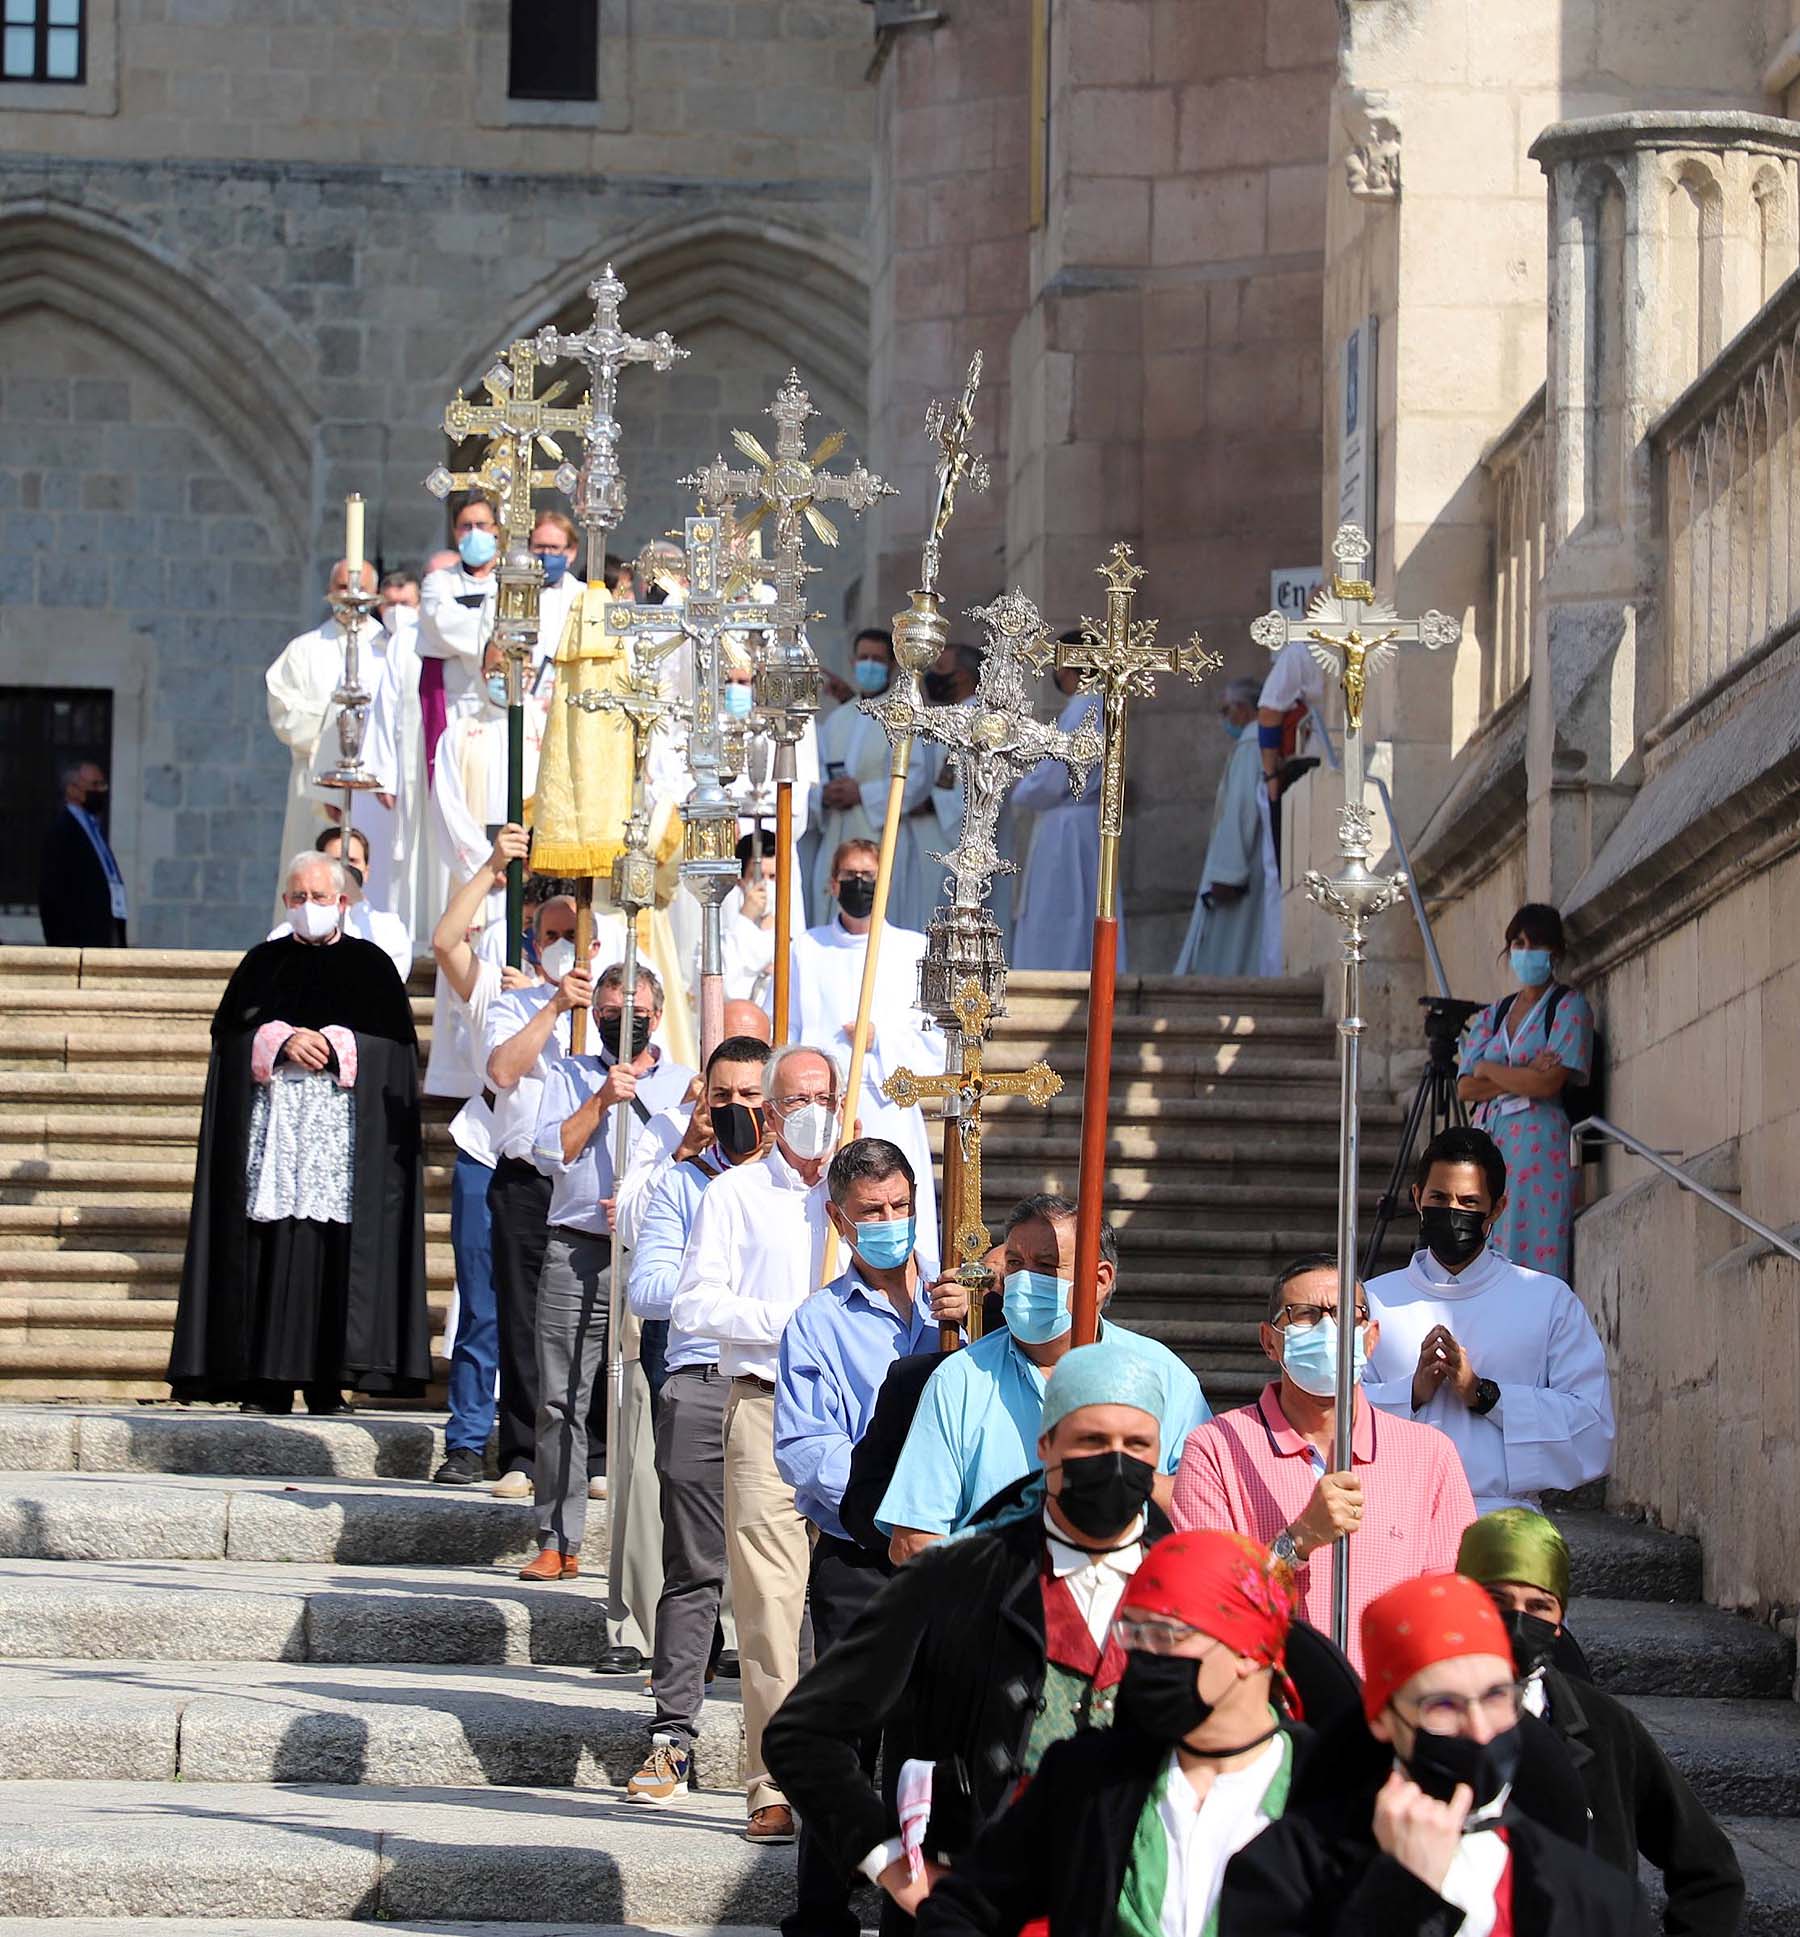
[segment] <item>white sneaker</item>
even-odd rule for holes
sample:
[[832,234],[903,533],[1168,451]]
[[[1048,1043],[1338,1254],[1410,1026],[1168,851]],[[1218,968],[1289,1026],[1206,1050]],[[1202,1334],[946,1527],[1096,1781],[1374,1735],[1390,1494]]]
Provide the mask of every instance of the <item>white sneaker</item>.
[[494,1482],[490,1490],[493,1497],[506,1500],[530,1500],[535,1496],[532,1478],[520,1469],[512,1469]]
[[588,1480],[587,1497],[594,1501],[604,1501],[608,1498],[606,1476],[593,1476]]

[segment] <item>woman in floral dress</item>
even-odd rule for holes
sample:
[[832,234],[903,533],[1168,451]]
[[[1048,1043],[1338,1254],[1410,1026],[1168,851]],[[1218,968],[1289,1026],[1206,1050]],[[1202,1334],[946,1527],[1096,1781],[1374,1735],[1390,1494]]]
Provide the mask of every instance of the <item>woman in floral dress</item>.
[[1562,1094],[1566,1081],[1589,1078],[1594,1044],[1593,1013],[1585,997],[1554,978],[1565,944],[1561,914],[1548,904],[1525,904],[1515,914],[1504,933],[1514,989],[1471,1019],[1461,1047],[1459,1095],[1474,1107],[1474,1122],[1494,1139],[1508,1163],[1507,1207],[1490,1238],[1495,1247],[1517,1264],[1569,1280],[1576,1174],[1569,1152],[1570,1125]]

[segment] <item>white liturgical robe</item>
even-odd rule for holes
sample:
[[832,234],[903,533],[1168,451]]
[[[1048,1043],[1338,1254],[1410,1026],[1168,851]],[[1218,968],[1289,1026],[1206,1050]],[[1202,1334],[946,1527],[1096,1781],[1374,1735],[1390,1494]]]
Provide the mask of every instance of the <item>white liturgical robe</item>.
[[[885,728],[853,701],[839,707],[819,723],[818,769],[808,806],[808,823],[818,830],[809,876],[810,905],[821,921],[835,914],[827,885],[835,850],[846,839],[881,840],[889,782],[891,744]],[[921,736],[914,739],[887,907],[888,923],[902,929],[923,931],[942,895],[937,892],[945,869],[929,859],[929,851],[940,846],[938,817],[932,812],[934,787],[943,769],[943,748]],[[858,804],[843,808],[825,808],[821,797],[824,783],[839,777],[851,779],[861,791]]]
[[[508,740],[507,708],[495,706],[483,693],[479,710],[451,717],[439,744],[433,781],[431,817],[434,863],[447,888],[439,913],[456,885],[465,881],[492,851],[492,831],[507,821]],[[544,726],[543,708],[529,701],[524,707],[524,793],[528,802],[534,790]],[[504,919],[504,894],[497,890],[487,898],[487,921]]]
[[[343,671],[343,630],[330,618],[290,641],[265,673],[268,715],[274,734],[290,751],[291,763],[278,870],[296,853],[312,847],[328,819],[322,811],[326,798],[315,789],[311,770]],[[283,919],[280,880],[276,884],[275,918]],[[381,630],[371,621],[369,631]]]
[[[1014,930],[1012,961],[1020,970],[1079,971],[1089,969],[1099,867],[1100,767],[1095,764],[1079,797],[1071,795],[1069,771],[1061,760],[1045,759],[1028,771],[1013,788],[1010,804],[1016,811],[1036,814]],[[1062,732],[1074,732],[1088,718],[1101,727],[1099,695],[1076,693],[1064,706],[1057,722]],[[1118,968],[1127,967],[1126,925],[1121,915],[1118,938]]]
[[[1210,837],[1191,920],[1173,972],[1204,976],[1268,976],[1280,973],[1281,951],[1279,885],[1259,743],[1252,723],[1237,740],[1220,779],[1213,810]],[[1237,898],[1208,903],[1204,897],[1218,885],[1243,890]]]
[[[1384,1410],[1437,1427],[1456,1443],[1479,1514],[1508,1506],[1536,1507],[1544,1489],[1570,1490],[1608,1473],[1616,1428],[1603,1346],[1584,1308],[1563,1280],[1519,1266],[1489,1247],[1453,1276],[1428,1249],[1416,1253],[1405,1269],[1375,1278],[1365,1287],[1370,1309],[1382,1328],[1362,1379],[1369,1399]],[[1414,1414],[1411,1391],[1423,1340],[1438,1324],[1446,1327],[1465,1350],[1477,1376],[1497,1383],[1501,1398],[1486,1415],[1476,1414],[1446,1387]]]
[[[920,1245],[937,1255],[938,1226],[928,1133],[922,1108],[899,1109],[882,1095],[882,1085],[898,1068],[909,1067],[918,1075],[943,1073],[945,1038],[916,1006],[918,966],[927,946],[924,934],[887,926],[882,936],[869,1044],[863,1068],[862,1096],[851,1103],[845,1136],[859,1118],[863,1135],[887,1138],[901,1148],[914,1170],[917,1187],[916,1216]],[[835,920],[796,937],[791,950],[790,1040],[819,1047],[834,1055],[842,1080],[847,1074],[866,951],[867,935],[849,933]]]
[[498,567],[478,578],[459,565],[427,573],[421,588],[418,647],[421,658],[444,660],[443,687],[446,704],[452,715],[462,703],[479,694],[483,656],[494,626],[498,586]]
[[357,826],[370,829],[376,814],[384,814],[385,840],[379,846],[371,833],[370,878],[366,889],[370,902],[393,913],[417,934],[427,914],[430,876],[426,819],[426,794],[419,689],[418,630],[416,616],[399,607],[373,691],[363,763],[383,781],[381,790],[395,801],[391,814],[369,795],[356,807]]

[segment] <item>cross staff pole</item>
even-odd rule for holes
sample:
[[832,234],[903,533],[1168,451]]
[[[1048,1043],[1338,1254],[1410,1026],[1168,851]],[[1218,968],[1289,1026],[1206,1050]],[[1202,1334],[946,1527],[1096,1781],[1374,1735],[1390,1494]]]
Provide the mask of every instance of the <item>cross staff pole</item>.
[[[1352,1471],[1357,1326],[1342,1319],[1356,1310],[1360,1146],[1360,1048],[1366,1024],[1361,1014],[1363,965],[1369,923],[1406,894],[1407,877],[1372,872],[1373,822],[1364,797],[1363,709],[1367,678],[1408,645],[1433,650],[1458,643],[1461,621],[1431,609],[1415,621],[1402,620],[1363,575],[1373,550],[1361,528],[1346,524],[1334,536],[1332,578],[1295,629],[1278,610],[1255,621],[1251,637],[1273,653],[1283,648],[1296,628],[1321,667],[1337,680],[1346,710],[1342,765],[1345,793],[1339,823],[1339,867],[1334,876],[1315,869],[1305,876],[1309,898],[1344,926],[1342,1000],[1337,1027],[1340,1047],[1340,1117],[1337,1242],[1340,1321],[1335,1386],[1334,1471]],[[1332,1633],[1340,1648],[1349,1642],[1349,1539],[1341,1535],[1333,1544]]]
[[1119,543],[1098,573],[1108,584],[1105,624],[1083,617],[1081,642],[1056,646],[1056,666],[1079,671],[1081,689],[1101,696],[1105,722],[1105,748],[1101,778],[1099,867],[1092,941],[1073,1293],[1073,1339],[1077,1346],[1095,1341],[1098,1330],[1098,1271],[1102,1232],[1118,944],[1118,861],[1124,814],[1127,713],[1130,699],[1153,697],[1157,672],[1175,672],[1197,683],[1224,663],[1221,655],[1205,651],[1197,634],[1181,646],[1158,645],[1156,620],[1135,620],[1136,584],[1145,576],[1126,544]]

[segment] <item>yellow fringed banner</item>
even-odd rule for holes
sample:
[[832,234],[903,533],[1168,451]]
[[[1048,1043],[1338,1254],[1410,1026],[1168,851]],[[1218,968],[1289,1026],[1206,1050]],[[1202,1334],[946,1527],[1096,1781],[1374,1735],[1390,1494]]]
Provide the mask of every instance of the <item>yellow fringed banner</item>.
[[607,877],[622,847],[632,788],[632,736],[623,716],[568,703],[571,693],[618,691],[628,663],[624,635],[609,635],[604,622],[609,596],[602,585],[591,583],[571,610],[555,661],[555,690],[544,735],[535,798],[532,871],[560,877]]

